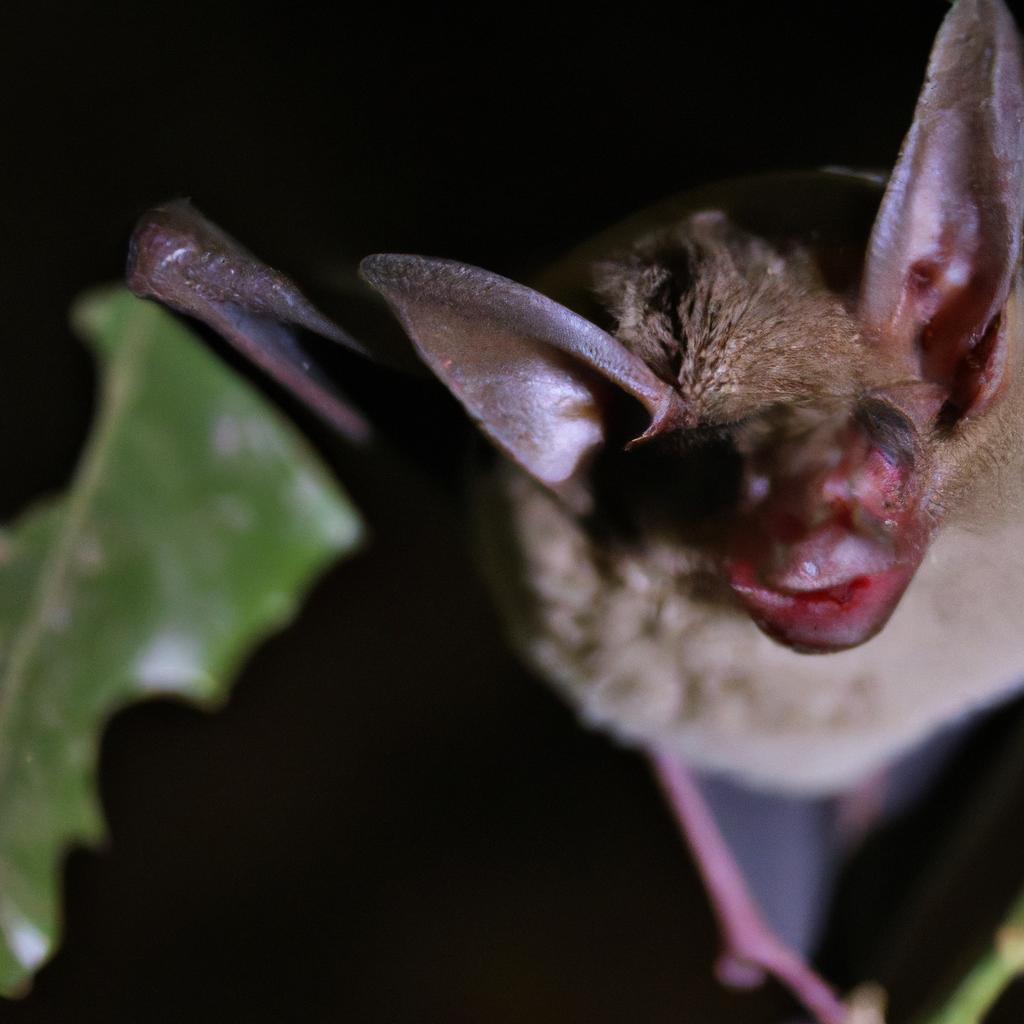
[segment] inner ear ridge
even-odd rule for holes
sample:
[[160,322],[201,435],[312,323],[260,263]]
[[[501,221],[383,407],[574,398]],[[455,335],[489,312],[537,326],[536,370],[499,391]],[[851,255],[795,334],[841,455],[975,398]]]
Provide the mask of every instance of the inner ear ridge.
[[960,0],[945,18],[935,43],[915,115],[881,205],[868,245],[861,296],[861,314],[880,345],[887,346],[923,381],[942,385],[961,415],[991,398],[998,390],[991,378],[1002,364],[999,344],[986,343],[1008,298],[1020,260],[1021,222],[1024,218],[1024,79],[1019,36],[1011,15],[1000,0]]

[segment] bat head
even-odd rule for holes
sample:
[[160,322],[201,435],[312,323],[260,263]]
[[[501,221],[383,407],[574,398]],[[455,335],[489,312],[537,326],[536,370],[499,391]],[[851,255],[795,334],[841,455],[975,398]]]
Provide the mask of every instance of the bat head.
[[594,285],[604,311],[588,318],[523,285],[463,264],[414,256],[372,256],[361,273],[390,303],[422,357],[497,447],[615,543],[641,543],[654,531],[700,551],[760,628],[794,650],[828,652],[859,645],[883,628],[944,520],[981,488],[1006,438],[1021,340],[1015,324],[1014,287],[1019,270],[1024,148],[1024,75],[1016,27],[999,0],[959,0],[940,30],[910,131],[870,229],[847,245],[843,261],[811,231],[753,232],[726,208],[700,209],[642,237],[622,254],[595,262]]

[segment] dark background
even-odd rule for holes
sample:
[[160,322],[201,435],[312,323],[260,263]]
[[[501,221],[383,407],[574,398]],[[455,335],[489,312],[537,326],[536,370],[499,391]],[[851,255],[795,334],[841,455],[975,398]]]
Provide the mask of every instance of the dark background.
[[[439,453],[405,476],[364,464],[293,405],[288,405],[353,492],[375,531],[374,545],[321,582],[297,622],[252,657],[227,708],[213,717],[167,701],[140,705],[118,714],[105,734],[100,777],[112,844],[68,857],[66,943],[25,1000],[0,1003],[2,1022],[560,1022],[778,1022],[792,1006],[779,991],[730,995],[710,979],[713,927],[691,869],[640,759],[579,728],[568,711],[510,657],[475,572],[453,479],[461,445],[449,402],[416,392],[391,424]],[[66,327],[67,306],[81,289],[119,276],[131,223],[150,203],[184,194],[269,261],[298,275],[384,249],[447,255],[516,275],[636,208],[689,185],[737,173],[830,164],[889,166],[909,119],[944,2],[750,5],[721,0],[656,12],[634,4],[574,17],[552,7],[537,21],[515,8],[472,12],[335,5],[319,10],[241,4],[5,9],[2,28],[0,210],[2,341],[0,345],[0,512],[5,518],[66,482],[91,419],[93,376],[88,356]],[[1024,839],[992,839],[981,863],[992,894],[979,898],[975,868],[894,954],[879,922],[983,783],[987,752],[1011,733],[1000,721],[983,734],[928,814],[871,847],[854,876],[829,954],[832,973],[844,983],[877,974],[892,982],[896,1021],[938,984],[1015,884]],[[382,390],[387,382],[352,368],[358,387]],[[1018,794],[1002,818],[1011,822],[1023,806]]]

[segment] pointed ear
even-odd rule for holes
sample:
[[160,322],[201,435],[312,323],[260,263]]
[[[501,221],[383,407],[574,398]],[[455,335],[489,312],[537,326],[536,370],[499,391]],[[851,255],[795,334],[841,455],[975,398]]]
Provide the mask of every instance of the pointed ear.
[[126,282],[135,295],[156,300],[208,325],[354,443],[366,444],[372,436],[370,424],[338,391],[301,344],[292,326],[302,327],[365,355],[370,355],[362,345],[317,310],[287,277],[265,265],[185,200],[174,200],[148,211],[137,223],[129,245]]
[[939,384],[959,412],[977,411],[997,389],[1001,355],[997,320],[1013,282],[1020,258],[1024,145],[1024,91],[1020,43],[1016,27],[1002,0],[959,0],[944,20],[935,43],[913,121],[882,202],[868,246],[860,310],[868,327],[920,378]]
[[655,419],[650,431],[664,429],[682,416],[677,393],[653,374],[647,365],[602,329],[541,294],[496,274],[452,261],[405,255],[374,255],[362,261],[360,274],[387,299],[426,363],[459,400],[483,431],[508,455],[545,485],[559,490],[577,480],[605,439],[602,394],[609,382],[639,401]]

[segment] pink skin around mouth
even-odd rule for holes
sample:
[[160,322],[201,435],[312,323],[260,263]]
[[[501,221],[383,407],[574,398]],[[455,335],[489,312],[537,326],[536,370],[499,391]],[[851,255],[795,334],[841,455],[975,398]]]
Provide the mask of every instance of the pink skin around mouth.
[[859,645],[872,637],[885,625],[914,574],[918,564],[901,563],[871,574],[859,575],[817,590],[773,588],[760,581],[751,562],[744,560],[730,560],[726,567],[728,578],[734,592],[753,620],[766,634],[798,651],[810,653],[825,653],[839,651]]
[[803,653],[825,653],[845,650],[869,640],[885,626],[919,565],[926,547],[927,522],[920,512],[922,496],[911,465],[881,449],[857,422],[851,421],[837,430],[831,448],[825,447],[818,463],[780,460],[774,475],[750,477],[742,514],[731,535],[723,569],[736,597],[759,628],[775,640]]

